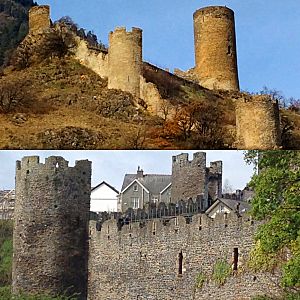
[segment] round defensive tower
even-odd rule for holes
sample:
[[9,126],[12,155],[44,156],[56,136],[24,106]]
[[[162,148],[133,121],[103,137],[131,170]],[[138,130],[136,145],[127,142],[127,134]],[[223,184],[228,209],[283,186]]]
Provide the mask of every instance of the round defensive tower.
[[49,28],[50,28],[50,6],[46,5],[42,5],[40,6],[36,6],[32,7],[29,11],[29,33],[34,33],[45,30]]
[[20,293],[57,295],[66,293],[67,295],[78,294],[78,299],[87,299],[87,283],[88,267],[87,263],[88,253],[88,230],[91,182],[91,162],[86,160],[76,162],[75,167],[68,167],[68,162],[61,157],[48,157],[44,164],[40,163],[38,155],[24,158],[16,163],[16,194],[14,220],[12,288],[14,294]]
[[236,118],[237,140],[237,147],[240,149],[261,149],[265,150],[272,149],[278,149],[281,144],[280,121],[278,102],[271,99],[270,96],[264,95],[259,95],[257,96],[253,96],[248,99],[240,99],[236,101]]
[[109,66],[108,75],[108,89],[119,89],[123,91],[127,91],[140,98],[140,78],[142,67],[142,30],[138,28],[132,28],[132,32],[127,32],[125,27],[117,27],[114,32],[110,32],[109,39],[109,47],[108,62]]
[[230,8],[219,6],[213,6],[200,9],[193,14],[194,24],[195,63],[196,61],[195,72],[201,85],[209,89],[235,90],[239,90],[239,86],[237,62],[236,39],[234,13]]

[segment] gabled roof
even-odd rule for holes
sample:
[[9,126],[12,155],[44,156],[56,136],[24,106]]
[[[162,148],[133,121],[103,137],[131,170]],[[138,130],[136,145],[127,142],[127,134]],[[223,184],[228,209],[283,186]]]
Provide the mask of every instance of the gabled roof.
[[104,181],[101,182],[101,183],[91,189],[91,191],[95,190],[100,187],[100,186],[104,184],[105,185],[107,186],[115,192],[119,194],[119,191],[115,188],[106,182]]
[[234,212],[235,212],[237,208],[237,204],[239,204],[239,213],[247,211],[249,211],[251,207],[249,203],[244,201],[240,201],[231,199],[222,198],[218,198],[206,211],[205,213],[210,213],[217,205],[221,203],[227,207],[230,210]]
[[141,176],[143,177],[138,178],[137,174],[126,174],[124,178],[122,187],[121,192],[123,192],[132,182],[136,180],[151,193],[155,195],[159,195],[161,191],[163,191],[171,182],[171,175],[152,174],[148,174]]

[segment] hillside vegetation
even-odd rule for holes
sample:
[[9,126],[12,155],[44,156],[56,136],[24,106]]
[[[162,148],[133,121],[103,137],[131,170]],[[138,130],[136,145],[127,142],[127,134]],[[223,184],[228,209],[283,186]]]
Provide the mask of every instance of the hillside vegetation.
[[28,10],[33,6],[37,4],[31,0],[1,0],[0,3],[0,66],[8,63],[10,57],[12,52],[16,47],[24,38],[28,32]]
[[[128,93],[107,88],[107,81],[79,63],[71,54],[75,44],[74,34],[86,40],[92,46],[103,50],[105,46],[97,42],[97,37],[90,32],[86,33],[75,25],[70,18],[65,17],[46,33],[36,37],[27,37],[11,55],[7,66],[0,74],[0,149],[175,149],[229,149],[235,147],[235,106],[233,102],[244,96],[240,93],[232,92],[210,91],[191,83],[182,81],[173,83],[158,75],[154,79],[159,91],[165,100],[160,105],[158,115],[149,114],[146,103]],[[296,149],[300,148],[300,119],[299,106],[292,110],[282,109],[284,134],[283,133],[284,148]],[[17,7],[23,7],[25,19],[27,10],[33,3],[29,1],[20,1]]]

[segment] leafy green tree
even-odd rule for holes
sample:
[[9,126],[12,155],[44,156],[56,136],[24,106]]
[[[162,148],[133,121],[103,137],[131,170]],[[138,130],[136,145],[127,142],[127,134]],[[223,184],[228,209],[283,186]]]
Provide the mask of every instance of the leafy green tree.
[[250,261],[250,266],[256,270],[269,270],[277,267],[281,267],[282,273],[282,285],[287,288],[300,289],[300,151],[252,151],[245,152],[245,160],[249,163],[254,163],[257,172],[253,177],[249,185],[255,189],[255,196],[252,202],[252,216],[258,220],[265,220],[259,228],[255,236],[256,244],[251,254]]

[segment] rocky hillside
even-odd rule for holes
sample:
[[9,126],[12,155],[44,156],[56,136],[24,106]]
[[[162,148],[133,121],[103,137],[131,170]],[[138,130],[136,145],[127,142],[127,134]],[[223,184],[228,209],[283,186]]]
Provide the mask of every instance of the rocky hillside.
[[16,47],[24,38],[28,31],[28,12],[30,8],[37,4],[31,0],[1,0],[0,3],[0,66],[8,61],[11,53]]

